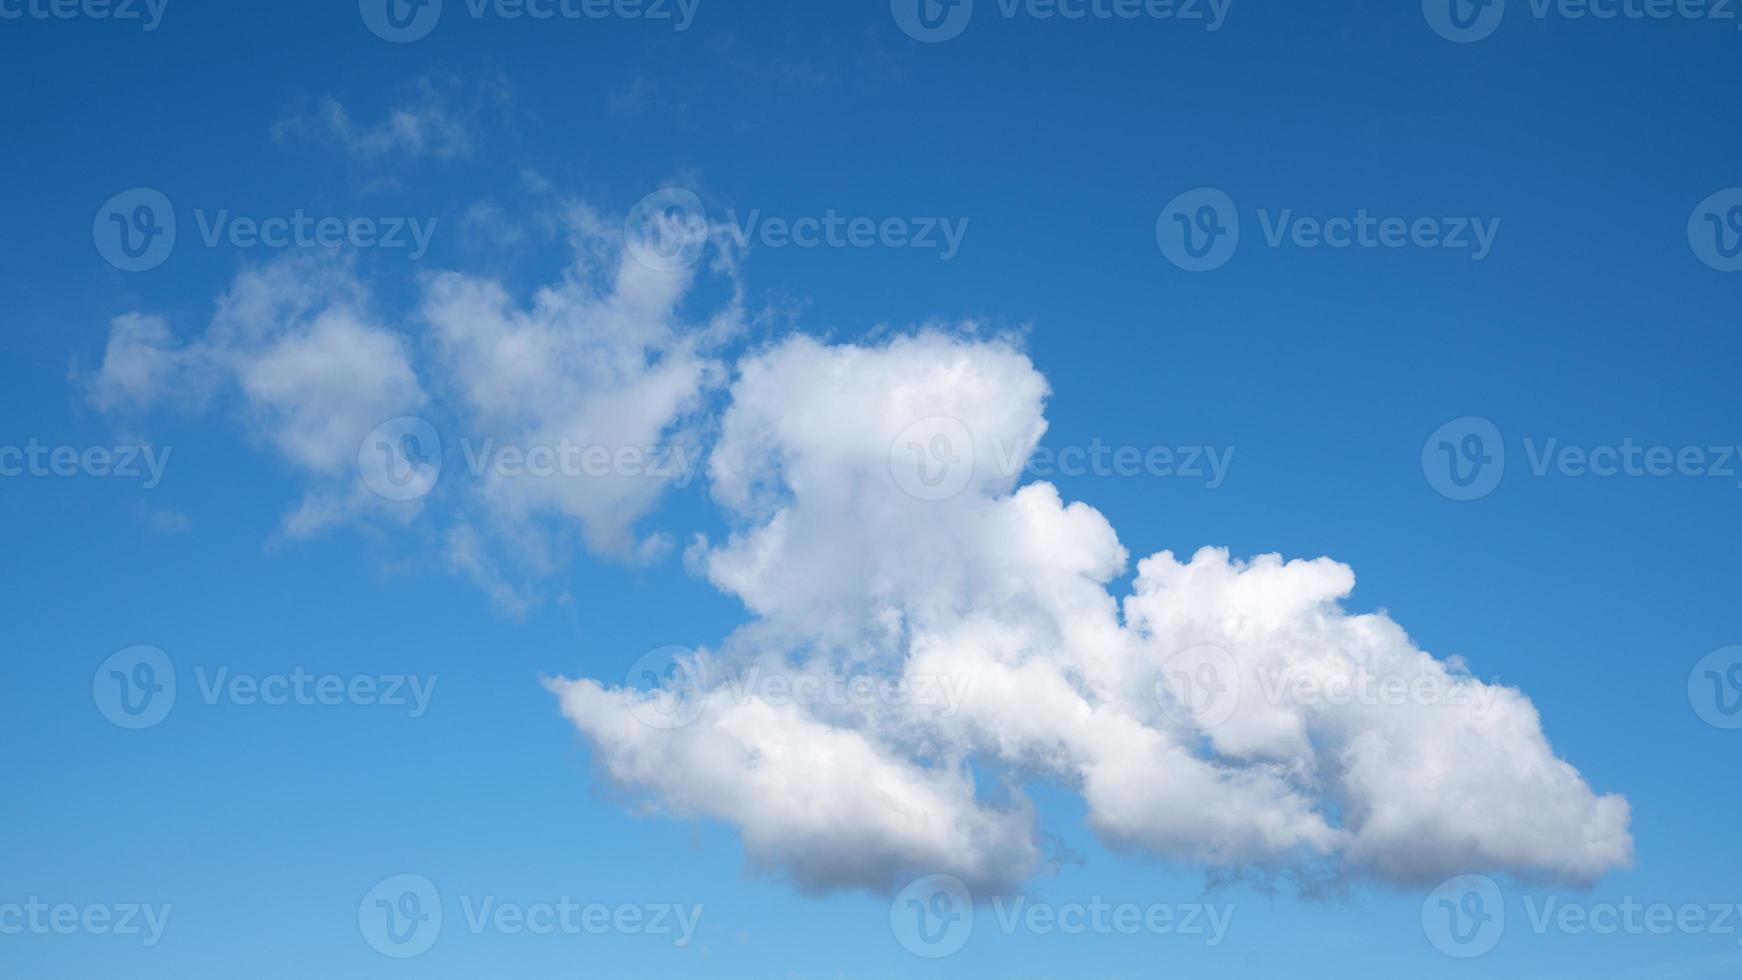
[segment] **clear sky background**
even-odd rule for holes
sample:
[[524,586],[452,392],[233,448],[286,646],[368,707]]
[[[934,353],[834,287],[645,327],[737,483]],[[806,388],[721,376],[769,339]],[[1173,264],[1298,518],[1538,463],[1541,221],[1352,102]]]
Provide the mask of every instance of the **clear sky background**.
[[[389,44],[351,4],[169,3],[159,24],[42,17],[1,0],[0,71],[6,152],[0,155],[0,446],[170,446],[164,479],[0,477],[0,576],[8,629],[0,657],[0,903],[171,904],[159,943],[119,935],[0,933],[0,976],[57,978],[775,976],[1724,978],[1742,974],[1742,911],[1726,933],[1608,934],[1532,928],[1528,903],[1742,904],[1737,769],[1742,734],[1703,719],[1688,684],[1702,658],[1741,641],[1742,459],[1724,476],[1535,475],[1527,445],[1698,447],[1716,465],[1741,439],[1742,276],[1688,230],[1704,200],[1742,182],[1742,121],[1733,105],[1742,20],[1581,18],[1511,0],[1491,37],[1455,44],[1413,2],[1345,7],[1235,0],[1219,30],[1180,20],[1008,17],[983,0],[956,38],[922,44],[886,3],[701,2],[687,31],[643,18],[512,20],[452,0],[427,38]],[[408,335],[422,276],[450,268],[497,277],[520,303],[570,260],[551,202],[584,201],[613,223],[662,186],[693,188],[717,221],[729,212],[967,221],[959,249],[748,247],[740,272],[750,324],[721,349],[726,360],[798,332],[842,343],[965,319],[1015,333],[1051,388],[1045,446],[1233,447],[1225,483],[1175,476],[1052,476],[1062,495],[1102,511],[1133,556],[1221,545],[1237,556],[1333,557],[1356,570],[1351,611],[1387,610],[1422,648],[1528,693],[1559,756],[1631,805],[1636,861],[1586,890],[1504,877],[1505,938],[1475,961],[1443,955],[1421,924],[1429,890],[1358,879],[1324,896],[1242,881],[1210,887],[1203,869],[1111,852],[1087,830],[1082,800],[1058,786],[1032,788],[1041,826],[1070,858],[1024,892],[1040,903],[1232,904],[1227,938],[1004,933],[988,907],[962,951],[934,962],[914,957],[891,930],[889,895],[850,890],[815,896],[749,867],[733,826],[644,815],[608,781],[540,678],[619,678],[645,650],[713,643],[749,618],[742,605],[685,567],[684,542],[726,529],[703,479],[666,493],[635,528],[676,542],[647,562],[593,553],[567,528],[543,565],[503,571],[510,609],[452,564],[427,522],[354,521],[294,540],[281,533],[304,479],[222,396],[206,411],[119,416],[93,405],[80,382],[101,364],[113,317],[143,310],[196,337],[238,274],[299,250],[203,243],[194,212],[434,220],[428,253],[355,249],[383,319]],[[461,896],[513,903],[700,904],[705,912],[689,945],[651,935],[517,935],[466,929]],[[312,674],[437,678],[425,713],[382,705],[266,706],[201,700],[195,668],[261,677],[301,668]],[[1271,247],[1263,231],[1280,213],[1499,221],[1491,249]],[[409,872],[439,887],[447,923],[432,950],[409,960],[383,958],[359,933],[358,904],[382,880]],[[92,693],[100,663],[139,643],[166,651],[180,685],[172,714],[142,732],[112,725]],[[93,241],[93,217],[119,192],[160,190],[179,218],[175,251],[148,272],[116,269]],[[1170,201],[1199,187],[1223,191],[1241,221],[1240,247],[1219,269],[1189,272],[1157,243]],[[1444,423],[1488,419],[1506,446],[1505,478],[1480,500],[1451,500],[1422,452]],[[407,108],[425,121],[415,139],[382,123]]]

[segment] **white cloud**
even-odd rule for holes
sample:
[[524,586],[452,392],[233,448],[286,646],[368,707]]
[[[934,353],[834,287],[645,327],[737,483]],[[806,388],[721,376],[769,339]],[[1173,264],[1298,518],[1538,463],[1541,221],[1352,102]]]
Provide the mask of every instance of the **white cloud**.
[[610,774],[618,780],[654,791],[662,807],[679,815],[702,815],[730,821],[740,828],[749,858],[759,866],[787,872],[802,889],[817,890],[849,886],[897,887],[902,878],[947,868],[975,886],[1004,880],[1012,869],[1033,867],[1037,854],[1028,836],[1029,817],[1025,808],[997,809],[975,803],[973,783],[955,766],[924,767],[855,730],[828,725],[794,706],[735,699],[722,690],[708,694],[707,723],[661,733],[636,718],[640,694],[584,681],[552,681],[567,716],[593,739]]
[[183,345],[174,338],[162,318],[135,313],[116,318],[101,367],[81,381],[90,401],[105,411],[144,412],[159,404],[185,401],[190,393],[235,393],[247,431],[299,471],[309,484],[303,500],[285,519],[283,530],[291,537],[306,536],[365,511],[386,512],[390,509],[363,486],[355,464],[365,436],[383,421],[418,411],[427,401],[403,338],[373,317],[369,294],[347,262],[324,255],[291,257],[242,271],[219,301],[213,320],[201,336]]
[[[1182,563],[1166,552],[1144,560],[1123,603],[1108,588],[1127,568],[1127,554],[1104,516],[1041,482],[1017,488],[996,447],[1033,445],[1044,431],[1045,381],[1012,345],[926,334],[873,347],[827,346],[799,337],[743,362],[710,466],[714,493],[739,528],[723,546],[692,548],[691,561],[759,616],[709,653],[699,719],[673,732],[642,725],[635,707],[652,695],[579,680],[553,682],[568,717],[596,746],[604,771],[666,809],[727,819],[742,828],[751,859],[811,887],[885,887],[912,871],[950,872],[991,887],[1017,884],[1038,866],[1033,815],[1016,788],[975,786],[976,764],[1078,790],[1093,830],[1109,846],[1225,870],[1277,871],[1325,865],[1403,883],[1486,869],[1585,882],[1631,860],[1627,802],[1595,793],[1549,746],[1534,708],[1520,692],[1490,687],[1418,649],[1386,615],[1344,612],[1354,573],[1332,560],[1237,562],[1211,548]],[[899,678],[955,677],[967,686],[957,711],[907,702],[788,704],[731,687],[746,668]],[[1364,704],[1263,697],[1262,681],[1281,669],[1328,677],[1362,670],[1428,681],[1472,696],[1428,704]],[[942,415],[958,419],[974,446],[961,493],[935,501],[901,478],[909,448],[937,459],[969,457],[962,443],[901,445],[914,424]],[[1224,652],[1239,700],[1215,716],[1177,705],[1157,683],[1181,653],[1209,645]]]
[[[352,260],[331,254],[295,255],[241,272],[220,300],[209,327],[188,343],[177,340],[162,317],[132,313],[114,319],[101,368],[74,378],[94,407],[118,415],[142,415],[161,405],[207,406],[215,394],[230,396],[249,433],[293,466],[306,485],[303,498],[284,519],[283,532],[293,539],[369,516],[407,523],[424,509],[426,499],[384,501],[369,490],[357,468],[363,441],[376,427],[403,416],[431,415],[446,425],[440,534],[446,566],[478,583],[501,611],[519,616],[533,599],[509,582],[505,564],[550,574],[564,565],[563,530],[573,528],[595,552],[636,565],[659,560],[673,548],[669,534],[635,530],[669,487],[687,485],[704,455],[706,397],[725,383],[725,367],[713,351],[743,330],[735,270],[726,251],[705,269],[652,270],[632,258],[620,228],[575,205],[564,221],[576,258],[558,279],[521,302],[496,280],[455,271],[424,276],[416,308],[403,318],[411,336],[380,318]],[[730,288],[713,311],[691,321],[698,278],[717,271]],[[524,466],[540,449],[573,453],[555,473]],[[497,466],[506,453],[518,454],[520,466]],[[609,460],[602,473],[595,466],[597,453]]]
[[101,411],[118,414],[140,414],[172,399],[187,407],[199,406],[208,393],[210,378],[202,363],[202,351],[181,346],[175,339],[165,318],[134,312],[113,318],[101,368],[95,374],[73,378],[88,401]]
[[[1210,548],[1184,562],[1165,552],[1140,561],[1128,595],[1113,594],[1130,558],[1105,516],[1042,482],[1019,487],[1022,458],[1045,434],[1046,381],[1014,343],[927,332],[871,346],[831,345],[796,336],[739,362],[707,473],[732,530],[725,542],[691,544],[685,562],[756,615],[703,657],[713,682],[694,694],[701,717],[675,732],[643,726],[636,711],[652,695],[587,680],[551,682],[569,719],[595,744],[602,769],[664,811],[725,819],[740,828],[751,860],[808,888],[886,888],[918,872],[951,872],[984,889],[1016,884],[1043,864],[1024,784],[1047,780],[1082,794],[1089,825],[1107,846],[1235,872],[1324,866],[1404,883],[1488,870],[1585,882],[1631,860],[1628,803],[1596,792],[1552,750],[1531,701],[1420,650],[1388,616],[1345,612],[1354,572],[1331,560],[1236,559]],[[102,367],[78,380],[92,404],[117,415],[231,399],[248,432],[301,475],[305,495],[283,526],[293,538],[370,514],[410,521],[421,504],[390,504],[364,490],[356,464],[364,435],[389,418],[426,412],[451,421],[474,454],[547,446],[700,449],[715,433],[707,402],[727,381],[719,349],[745,331],[733,254],[717,253],[709,269],[650,270],[627,254],[620,229],[577,206],[567,218],[576,261],[554,282],[521,300],[496,280],[454,271],[423,279],[410,339],[380,316],[351,263],[328,256],[288,258],[240,273],[202,334],[179,343],[162,318],[134,312],[114,319]],[[593,549],[634,563],[669,553],[671,535],[637,531],[681,472],[513,473],[485,465],[475,481],[450,442],[450,471],[465,489],[441,494],[441,559],[516,616],[533,602],[504,570],[504,554],[537,573],[559,569],[561,530],[575,527]],[[924,701],[782,703],[728,684],[748,669],[918,684],[945,677],[962,690],[946,711]],[[1461,695],[1438,703],[1383,704],[1271,697],[1267,686],[1279,675],[1322,681],[1362,673],[1402,678]],[[1218,650],[1227,670],[1211,679],[1240,693],[1212,715],[1174,702],[1165,683],[1183,651]],[[719,273],[731,292],[710,306],[697,286],[704,272]]]
[[523,617],[531,607],[531,602],[511,585],[496,564],[487,557],[486,550],[476,529],[466,523],[450,528],[446,542],[446,552],[450,570],[464,575],[485,592],[499,611],[511,617]]
[[[735,301],[700,324],[688,323],[679,309],[695,282],[694,270],[655,271],[641,264],[622,246],[621,235],[584,207],[570,212],[577,259],[559,281],[538,290],[527,305],[516,302],[498,281],[453,272],[436,275],[427,283],[420,313],[434,344],[441,375],[462,411],[477,453],[529,452],[535,448],[599,452],[680,450],[682,459],[700,458],[701,434],[693,423],[707,393],[723,383],[724,367],[709,351],[742,328]],[[632,527],[682,475],[674,465],[610,466],[600,472],[539,474],[487,468],[479,491],[498,521],[517,523],[548,513],[575,521],[593,550],[623,558],[659,553],[659,543],[637,542]]]
[[390,107],[382,117],[371,122],[359,122],[345,105],[332,97],[323,98],[316,109],[286,117],[274,126],[273,137],[280,141],[301,137],[335,144],[356,160],[373,163],[389,159],[405,160],[423,158],[448,160],[471,157],[476,147],[476,117],[487,108],[494,112],[508,101],[508,89],[501,79],[487,79],[470,98],[455,98],[456,84],[425,76],[412,84],[400,103]]

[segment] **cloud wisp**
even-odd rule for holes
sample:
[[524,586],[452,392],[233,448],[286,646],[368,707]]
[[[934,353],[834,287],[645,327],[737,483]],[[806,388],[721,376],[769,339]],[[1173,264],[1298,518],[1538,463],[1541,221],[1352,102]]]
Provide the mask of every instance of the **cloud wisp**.
[[[196,414],[220,406],[302,478],[305,493],[280,528],[285,538],[302,538],[343,525],[376,522],[405,526],[432,510],[446,566],[476,581],[506,613],[523,613],[531,603],[503,569],[514,566],[535,576],[563,565],[564,541],[576,537],[592,552],[615,560],[644,561],[668,551],[671,539],[663,533],[640,534],[636,527],[687,474],[665,461],[701,459],[706,396],[722,388],[727,372],[716,351],[744,328],[735,271],[727,254],[700,268],[651,268],[635,258],[622,233],[583,205],[569,205],[563,216],[574,258],[553,280],[522,299],[492,276],[452,270],[420,276],[414,307],[396,315],[382,313],[353,256],[330,250],[298,253],[243,270],[219,299],[210,324],[187,341],[177,337],[164,317],[134,310],[113,319],[101,365],[74,378],[91,405],[134,426],[166,407]],[[699,278],[717,276],[729,283],[723,300],[695,321],[683,307]],[[410,493],[384,492],[369,477],[380,467],[426,474]],[[584,472],[525,465],[559,451],[589,465]],[[633,451],[639,464],[594,468],[595,456],[617,461]],[[452,457],[443,477],[441,442]],[[370,456],[376,449],[393,457],[382,464]]]

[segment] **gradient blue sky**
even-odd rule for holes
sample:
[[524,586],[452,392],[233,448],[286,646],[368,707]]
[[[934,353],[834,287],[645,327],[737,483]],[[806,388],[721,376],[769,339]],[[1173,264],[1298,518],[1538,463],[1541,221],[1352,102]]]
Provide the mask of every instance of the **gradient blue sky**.
[[[1049,444],[1214,445],[1237,450],[1228,481],[1059,477],[1060,491],[1105,513],[1134,555],[1226,545],[1235,555],[1333,556],[1357,571],[1352,610],[1387,609],[1422,647],[1529,693],[1555,746],[1597,791],[1630,799],[1638,860],[1586,893],[1504,880],[1511,926],[1496,951],[1471,963],[1440,955],[1422,934],[1423,890],[1367,883],[1315,900],[1236,883],[1206,894],[1203,872],[1111,853],[1088,833],[1075,795],[1037,787],[1044,826],[1079,860],[1030,883],[1037,901],[1234,904],[1234,928],[1219,948],[1175,938],[999,934],[990,910],[961,954],[934,963],[913,958],[891,935],[886,895],[813,896],[749,871],[731,827],[633,816],[538,681],[549,674],[617,678],[643,650],[715,642],[747,615],[673,556],[636,568],[580,553],[530,586],[539,599],[518,619],[429,557],[420,535],[352,527],[288,543],[276,531],[300,494],[290,468],[223,415],[153,415],[143,434],[174,452],[164,480],[0,478],[5,609],[0,902],[171,903],[174,914],[155,948],[118,936],[0,935],[0,974],[37,977],[898,976],[1720,978],[1742,973],[1741,935],[1534,935],[1523,901],[1742,903],[1736,765],[1742,734],[1705,724],[1689,703],[1687,677],[1703,656],[1741,641],[1742,478],[1533,477],[1522,441],[1712,447],[1739,444],[1739,277],[1707,266],[1688,240],[1689,213],[1712,193],[1742,184],[1742,130],[1731,98],[1742,39],[1734,21],[1539,18],[1516,0],[1493,37],[1461,45],[1438,36],[1415,2],[1348,9],[1237,0],[1219,31],[1168,21],[1004,19],[984,0],[959,38],[923,45],[902,32],[887,3],[702,2],[689,31],[637,20],[472,20],[456,0],[427,39],[392,45],[370,33],[354,4],[171,3],[158,29],[84,19],[0,19],[7,153],[0,155],[0,445],[108,446],[136,435],[87,404],[71,377],[100,363],[111,317],[137,309],[163,313],[183,335],[197,331],[238,270],[276,253],[199,243],[192,210],[437,218],[439,230],[421,263],[379,250],[357,257],[387,308],[410,302],[420,270],[459,268],[496,274],[521,294],[549,278],[567,254],[534,241],[505,250],[464,217],[480,200],[529,218],[528,172],[614,216],[669,182],[698,188],[711,207],[780,215],[940,216],[970,221],[959,256],[898,249],[751,248],[744,274],[752,306],[773,311],[738,348],[797,330],[844,341],[928,321],[971,319],[1026,330],[1026,351],[1051,383]],[[701,903],[706,914],[687,949],[653,937],[470,935],[460,926],[460,894],[518,902]],[[439,687],[422,718],[382,708],[205,706],[195,695],[195,665],[241,673],[435,674]],[[1501,219],[1494,251],[1267,248],[1257,211]],[[367,125],[415,96],[421,79],[441,93],[471,137],[466,154],[363,157],[294,124],[330,97]],[[357,903],[378,881],[408,871],[438,883],[450,923],[433,951],[405,962],[381,958],[359,937]],[[163,648],[178,666],[179,703],[165,723],[140,733],[112,726],[92,703],[92,674],[108,655],[138,643]],[[130,274],[107,265],[92,242],[92,216],[115,193],[156,187],[177,204],[181,240],[161,268]],[[1243,243],[1226,267],[1196,275],[1174,267],[1156,244],[1157,215],[1182,191],[1221,188],[1242,209]],[[1422,445],[1447,420],[1492,419],[1508,444],[1506,479],[1481,501],[1449,501],[1423,476]],[[645,528],[719,534],[721,522],[701,482],[666,497]]]

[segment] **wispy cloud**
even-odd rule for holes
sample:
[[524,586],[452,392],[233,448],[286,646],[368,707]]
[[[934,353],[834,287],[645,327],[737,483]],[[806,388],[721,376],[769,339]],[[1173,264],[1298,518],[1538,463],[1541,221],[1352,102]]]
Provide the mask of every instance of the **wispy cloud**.
[[427,75],[411,84],[398,100],[377,117],[364,118],[334,96],[323,97],[314,108],[286,116],[273,127],[273,137],[280,143],[303,139],[340,148],[353,160],[373,164],[424,159],[451,160],[469,157],[477,150],[479,122],[485,110],[501,109],[510,99],[506,83],[498,77],[469,89],[470,95],[458,95],[459,86]]

